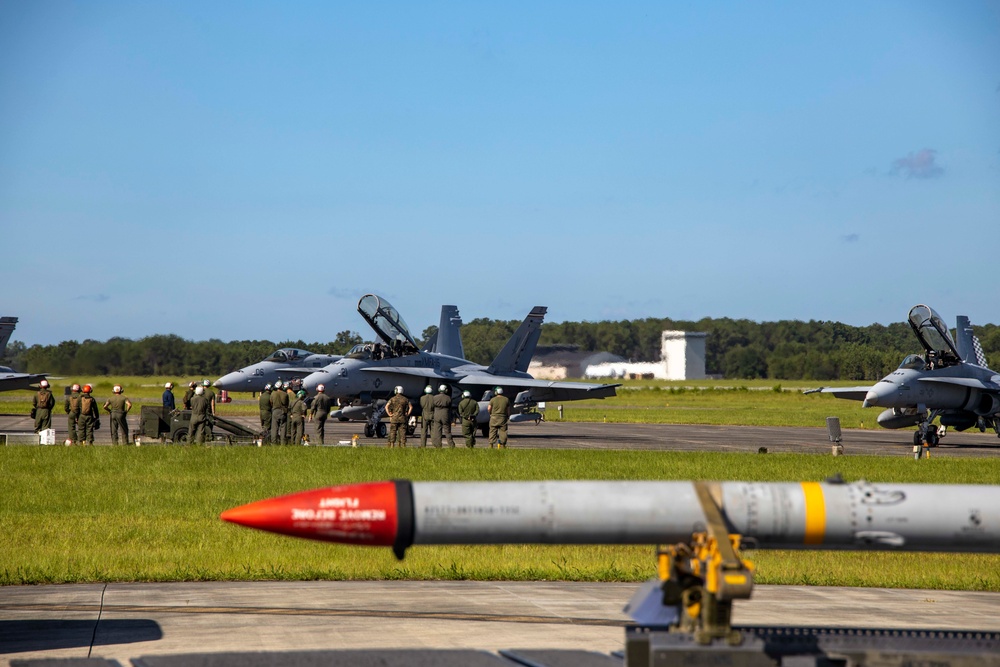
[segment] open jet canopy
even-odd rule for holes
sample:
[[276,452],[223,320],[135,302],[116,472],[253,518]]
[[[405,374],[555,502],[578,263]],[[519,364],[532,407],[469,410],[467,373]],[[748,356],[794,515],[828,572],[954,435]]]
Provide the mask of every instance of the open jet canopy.
[[269,362],[274,362],[285,363],[297,361],[313,354],[312,352],[306,350],[291,348],[282,348],[277,350],[267,357],[264,361]]
[[395,308],[385,299],[373,294],[367,294],[360,299],[358,305],[358,311],[369,324],[375,332],[389,347],[396,356],[409,353],[416,352],[418,348],[405,322]]
[[941,317],[930,307],[922,304],[912,307],[908,316],[908,322],[927,352],[930,358],[936,358],[942,362],[949,363],[957,363],[961,358],[947,327]]

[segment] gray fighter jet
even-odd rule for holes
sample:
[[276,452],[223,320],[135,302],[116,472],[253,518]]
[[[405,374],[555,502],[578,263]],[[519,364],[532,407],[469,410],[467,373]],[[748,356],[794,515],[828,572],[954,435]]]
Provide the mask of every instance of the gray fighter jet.
[[[49,375],[44,373],[39,374],[19,373],[6,366],[0,366],[0,391],[37,389],[37,383]],[[8,342],[18,322],[18,318],[5,316],[0,318],[0,357],[2,357]]]
[[[912,354],[905,357],[897,369],[871,387],[825,388],[809,391],[835,394],[838,398],[863,401],[863,407],[881,407],[886,409],[876,418],[880,426],[891,429],[918,426],[913,438],[914,445],[936,446],[948,427],[961,431],[976,426],[982,431],[992,427],[1000,437],[1000,374],[988,368],[983,351],[966,315],[957,317],[956,344],[942,319],[933,309],[925,305],[916,305],[909,311],[908,322],[925,350],[925,355]],[[932,423],[940,417],[940,427]]]
[[[282,348],[274,352],[264,360],[225,375],[214,382],[214,386],[222,390],[241,392],[261,392],[267,384],[273,385],[277,380],[286,381],[304,378],[315,371],[331,364],[342,358],[342,355],[317,354],[306,350],[291,348]],[[438,331],[429,339],[423,349],[462,356],[464,352],[459,332],[462,322],[455,305],[443,305]],[[353,347],[349,354],[356,354],[364,348],[364,344]]]
[[[520,412],[542,401],[565,401],[614,396],[618,384],[598,385],[584,383],[537,380],[526,372],[541,333],[540,329],[547,308],[538,306],[532,310],[488,367],[476,364],[458,356],[419,350],[405,322],[395,308],[383,298],[369,293],[360,299],[357,310],[373,329],[381,342],[371,343],[305,378],[303,386],[311,395],[321,383],[327,395],[337,398],[343,406],[353,404],[363,410],[392,394],[395,386],[402,386],[404,394],[412,398],[419,396],[428,384],[436,389],[441,383],[458,390],[451,393],[456,401],[462,390],[469,389],[475,397],[484,397],[498,386],[514,398],[513,409]],[[354,416],[347,407],[341,410],[339,417]]]

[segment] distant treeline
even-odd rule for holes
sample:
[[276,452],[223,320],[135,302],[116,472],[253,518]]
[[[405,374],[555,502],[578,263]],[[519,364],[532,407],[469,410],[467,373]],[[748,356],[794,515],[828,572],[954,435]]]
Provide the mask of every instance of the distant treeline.
[[[896,367],[906,354],[922,351],[907,323],[855,327],[835,322],[803,321],[758,322],[725,318],[684,321],[650,318],[645,320],[548,323],[543,326],[540,345],[571,344],[585,351],[605,351],[636,361],[658,361],[662,330],[706,331],[706,372],[734,379],[878,380]],[[341,331],[332,342],[281,341],[189,341],[174,335],[157,335],[135,340],[116,338],[103,342],[91,340],[28,347],[17,341],[9,344],[5,363],[20,371],[73,375],[162,375],[215,377],[258,361],[280,347],[295,347],[319,353],[342,354],[363,339],[357,332]],[[468,360],[488,365],[521,322],[480,318],[463,325],[462,338]],[[1000,327],[991,324],[974,327],[988,359],[1000,358]],[[422,333],[427,339],[437,328],[431,326]]]

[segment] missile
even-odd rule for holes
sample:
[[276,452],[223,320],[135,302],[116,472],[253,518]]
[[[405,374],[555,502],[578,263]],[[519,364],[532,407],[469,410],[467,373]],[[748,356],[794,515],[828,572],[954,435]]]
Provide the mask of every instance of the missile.
[[[707,519],[693,481],[663,481],[417,482],[394,480],[322,488],[255,502],[222,512],[221,519],[245,526],[297,537],[355,545],[390,546],[399,559],[411,545],[484,544],[668,544],[688,541],[694,533],[705,532]],[[883,484],[861,481],[853,483],[817,482],[787,483],[725,482],[710,483],[711,494],[730,533],[742,534],[744,548],[885,550],[1000,553],[1000,485],[966,485]]]

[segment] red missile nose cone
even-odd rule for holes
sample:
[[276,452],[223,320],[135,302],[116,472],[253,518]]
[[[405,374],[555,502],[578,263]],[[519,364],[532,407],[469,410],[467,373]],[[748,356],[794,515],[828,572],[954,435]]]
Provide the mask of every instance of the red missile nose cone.
[[398,519],[395,482],[378,482],[317,489],[255,502],[225,511],[219,516],[222,520],[257,529],[311,539],[352,544],[392,546],[397,533]]

